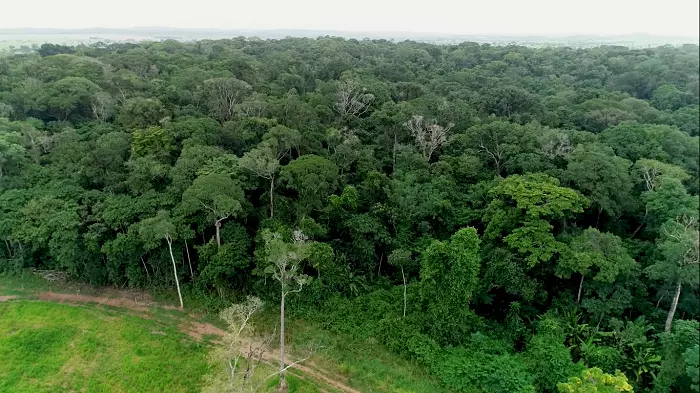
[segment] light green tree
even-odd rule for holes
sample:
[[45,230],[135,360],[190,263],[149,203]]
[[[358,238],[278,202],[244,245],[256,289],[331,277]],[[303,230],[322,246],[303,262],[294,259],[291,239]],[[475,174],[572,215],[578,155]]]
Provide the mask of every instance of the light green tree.
[[161,210],[153,217],[145,219],[139,223],[139,234],[146,247],[153,249],[159,247],[162,241],[166,241],[173,266],[174,276],[180,304],[180,310],[184,307],[178,276],[177,267],[172,249],[173,242],[177,235],[176,227],[170,217],[169,212]]
[[619,275],[627,272],[634,266],[635,262],[629,255],[620,238],[612,234],[602,233],[594,228],[588,228],[580,235],[572,239],[567,250],[563,252],[557,267],[557,273],[559,277],[569,278],[573,272],[581,275],[577,297],[577,304],[580,301],[585,277],[594,273],[593,280],[609,283],[614,282]]
[[633,393],[633,389],[632,385],[628,383],[626,376],[618,370],[613,375],[605,373],[598,368],[590,368],[583,371],[581,375],[576,377],[571,377],[568,382],[556,384],[560,393]]
[[661,236],[657,244],[661,257],[653,264],[646,269],[647,274],[652,278],[662,280],[667,283],[673,283],[675,290],[665,324],[665,331],[670,332],[683,285],[697,286],[700,280],[699,275],[700,253],[698,225],[697,215],[684,215],[668,221],[661,227]]
[[292,242],[286,242],[280,233],[265,230],[262,234],[263,239],[266,265],[264,273],[272,277],[279,283],[281,296],[280,305],[280,352],[279,381],[278,392],[286,392],[288,388],[285,377],[285,371],[289,367],[285,367],[285,300],[290,294],[299,293],[308,282],[309,277],[302,273],[300,263],[309,257],[310,251],[310,244],[304,234],[298,230],[293,232]]

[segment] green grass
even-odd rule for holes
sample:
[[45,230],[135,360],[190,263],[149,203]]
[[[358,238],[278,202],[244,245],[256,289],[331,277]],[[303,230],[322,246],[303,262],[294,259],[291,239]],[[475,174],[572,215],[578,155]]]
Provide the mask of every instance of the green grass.
[[410,361],[389,352],[374,340],[362,341],[331,333],[300,320],[293,320],[289,324],[287,337],[292,344],[302,348],[305,343],[314,342],[322,345],[320,352],[312,360],[313,364],[321,365],[326,371],[338,376],[342,376],[345,383],[362,392],[391,393],[445,393],[450,392],[443,388],[427,374],[426,370]]
[[[179,311],[153,308],[141,313],[91,304],[71,305],[28,300],[43,291],[90,294],[96,290],[83,284],[69,283],[60,284],[50,283],[31,274],[22,276],[0,276],[0,295],[19,295],[22,299],[0,302],[0,393],[79,392],[200,392],[207,373],[220,373],[219,367],[212,367],[206,358],[212,348],[208,342],[199,343],[178,330],[178,325],[193,319]],[[442,393],[447,391],[431,378],[423,368],[390,352],[371,340],[351,339],[341,334],[331,333],[305,321],[290,317],[286,330],[289,347],[295,349],[293,359],[307,355],[303,350],[310,342],[320,344],[321,348],[305,365],[329,378],[362,392],[389,393]],[[293,368],[288,374],[290,392],[338,392],[329,385]],[[277,323],[273,304],[256,322],[264,330],[272,330]],[[198,312],[197,321],[211,323],[223,328],[222,321],[214,314],[208,314],[197,308],[193,310],[188,308],[187,312]],[[257,371],[260,377],[274,373],[275,365],[265,364]],[[270,378],[260,393],[275,391],[276,378]]]
[[197,342],[177,330],[177,325],[158,319],[149,319],[127,314],[121,310],[102,309],[91,305],[81,306],[20,300],[0,302],[0,391],[10,393],[71,392],[198,392],[202,377],[210,370],[206,360],[207,346]]

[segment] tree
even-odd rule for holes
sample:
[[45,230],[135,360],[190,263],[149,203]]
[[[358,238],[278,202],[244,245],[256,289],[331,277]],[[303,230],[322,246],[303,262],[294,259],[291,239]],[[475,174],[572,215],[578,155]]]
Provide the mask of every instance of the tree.
[[[671,332],[667,332],[661,335],[660,339],[661,349],[661,364],[657,376],[654,381],[652,393],[666,393],[674,391],[685,392],[692,390],[693,383],[697,384],[697,378],[693,382],[692,375],[687,372],[688,361],[685,358],[688,352],[697,354],[697,349],[700,342],[700,326],[697,320],[685,320],[679,319],[673,325]],[[697,368],[695,368],[695,374],[697,377]],[[696,355],[695,362],[698,361]]]
[[170,171],[170,176],[172,180],[172,185],[176,188],[178,192],[182,192],[188,188],[196,178],[199,171],[208,164],[212,162],[215,158],[220,157],[224,154],[220,148],[200,145],[194,145],[192,146],[187,146],[183,148],[177,161]]
[[612,217],[616,217],[629,210],[633,200],[631,193],[633,183],[629,175],[630,162],[615,155],[612,149],[596,144],[578,145],[571,154],[569,158],[566,177],[574,186],[590,199],[592,205],[597,207],[599,220],[600,213],[605,212]]
[[225,174],[212,173],[198,177],[188,189],[182,194],[182,205],[184,210],[188,212],[194,212],[203,210],[207,212],[210,220],[213,221],[216,229],[216,241],[218,246],[221,246],[220,229],[223,221],[242,212],[242,203],[245,199],[244,193],[240,185],[229,176]]
[[700,366],[699,362],[700,356],[700,345],[696,344],[696,345],[692,347],[687,349],[683,354],[684,362],[686,365],[686,375],[690,378],[692,382],[691,389],[696,392],[700,392]]
[[695,216],[680,216],[673,220],[668,221],[661,227],[661,237],[657,244],[660,254],[660,259],[646,269],[647,274],[652,278],[675,284],[675,291],[665,324],[665,331],[670,333],[673,320],[681,293],[682,285],[686,284],[694,286],[698,285],[700,272],[698,268],[700,263],[700,251],[697,212]]
[[467,227],[460,230],[453,235],[448,242],[435,241],[421,254],[420,273],[420,289],[421,297],[426,305],[428,313],[428,329],[439,342],[446,344],[457,344],[463,339],[472,315],[467,306],[477,285],[477,277],[481,262],[479,256],[479,245],[480,241],[475,228]]
[[[222,339],[222,345],[218,346],[214,353],[213,357],[220,361],[224,364],[225,371],[220,375],[210,376],[204,389],[203,393],[255,393],[257,386],[253,385],[255,373],[269,344],[266,339],[258,344],[249,343],[255,338],[256,331],[250,323],[252,317],[263,309],[264,304],[259,298],[252,296],[247,296],[244,302],[231,305],[220,312],[219,316],[227,325],[226,333]],[[245,362],[245,373],[240,374],[238,367],[242,357]],[[247,352],[243,349],[247,347]]]
[[281,169],[280,178],[291,189],[297,192],[299,206],[301,214],[308,214],[315,210],[321,210],[326,204],[327,199],[337,187],[338,177],[338,167],[327,159],[316,155],[304,155],[292,161]]
[[572,189],[559,186],[559,180],[543,174],[527,174],[525,175],[511,175],[490,190],[489,194],[494,198],[487,208],[483,218],[487,225],[484,235],[485,239],[503,239],[506,244],[523,254],[530,268],[541,262],[547,261],[563,249],[563,244],[556,240],[552,232],[553,227],[549,221],[555,219],[563,219],[584,211],[588,204],[588,200]]
[[236,108],[252,90],[251,86],[246,82],[232,77],[230,78],[215,78],[204,81],[204,85],[206,92],[210,113],[222,123],[232,120],[236,112]]
[[93,117],[100,122],[104,123],[107,119],[114,115],[116,100],[108,93],[103,91],[99,91],[92,95],[90,102],[90,106],[92,113]]
[[652,94],[651,99],[652,104],[657,108],[663,110],[676,110],[686,105],[691,99],[690,94],[681,91],[674,85],[667,84],[658,87]]
[[4,176],[12,173],[19,169],[25,158],[25,149],[21,143],[21,137],[19,133],[6,133],[0,131],[0,180]]
[[660,187],[662,179],[666,177],[674,178],[683,181],[690,179],[690,177],[685,170],[675,165],[665,163],[655,160],[643,158],[634,163],[634,168],[643,181],[646,191],[656,191]]
[[255,175],[269,181],[269,200],[270,218],[274,218],[274,189],[276,176],[280,166],[280,158],[277,154],[276,148],[271,144],[267,142],[262,142],[258,147],[246,152],[240,160],[240,166],[251,172]]
[[351,115],[359,117],[369,109],[369,105],[374,101],[374,95],[366,92],[366,89],[360,88],[358,84],[351,80],[343,80],[338,83],[336,99],[334,106],[335,110],[342,116]]
[[146,246],[151,249],[157,248],[162,240],[166,240],[173,267],[174,277],[180,303],[180,310],[184,307],[178,276],[177,267],[172,249],[172,244],[177,235],[176,231],[176,227],[171,220],[169,212],[162,210],[153,217],[145,219],[139,223],[139,235]]
[[497,175],[500,175],[509,157],[518,150],[517,142],[515,137],[519,131],[518,125],[502,121],[496,121],[481,125],[475,126],[467,130],[466,136],[469,142],[469,147],[479,152],[483,157],[484,162],[491,162]]
[[118,112],[117,118],[117,122],[125,128],[129,130],[136,129],[142,129],[153,126],[158,126],[164,123],[171,115],[159,99],[137,97],[127,99],[121,106]]
[[402,276],[404,289],[403,296],[403,317],[406,317],[407,300],[406,287],[406,278],[404,270],[404,266],[407,266],[411,261],[411,252],[406,250],[400,249],[392,251],[388,258],[388,263],[392,266],[396,266],[400,267],[401,272]]
[[580,235],[572,239],[567,250],[563,252],[557,267],[557,276],[569,278],[573,272],[581,275],[576,302],[580,302],[584,280],[593,267],[595,274],[593,279],[601,282],[612,283],[617,277],[630,271],[636,262],[628,254],[620,238],[612,234],[602,233],[594,228],[588,228]]
[[44,111],[59,121],[67,120],[70,115],[83,107],[87,108],[91,101],[92,97],[100,91],[100,87],[86,78],[78,77],[66,77],[47,86],[37,100],[40,110]]
[[598,368],[590,368],[583,371],[580,376],[569,378],[569,382],[556,384],[560,393],[614,393],[633,392],[633,388],[628,382],[626,376],[618,370],[613,375],[605,373]]
[[280,305],[280,378],[278,392],[286,392],[288,388],[286,383],[285,374],[284,352],[285,344],[285,300],[288,295],[301,292],[301,291],[310,278],[300,271],[300,263],[309,256],[309,244],[305,235],[300,230],[294,231],[291,243],[286,242],[278,232],[273,233],[266,230],[261,234],[264,242],[265,258],[267,265],[264,270],[265,275],[269,275],[279,283],[281,296]]
[[442,146],[446,143],[449,130],[455,125],[451,123],[445,127],[438,125],[436,120],[424,120],[423,116],[415,115],[403,125],[409,129],[417,144],[424,158],[429,161],[433,155],[434,151]]

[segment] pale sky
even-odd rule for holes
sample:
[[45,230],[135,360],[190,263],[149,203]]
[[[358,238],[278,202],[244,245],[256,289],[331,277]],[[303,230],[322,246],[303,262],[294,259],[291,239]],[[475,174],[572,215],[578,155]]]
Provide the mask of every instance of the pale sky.
[[2,13],[0,28],[33,27],[71,28],[160,26],[194,28],[269,29],[311,29],[357,31],[393,31],[459,34],[539,35],[568,35],[572,34],[605,35],[644,33],[655,35],[697,37],[699,28],[700,0],[694,0],[451,0],[244,0],[125,0],[111,1],[89,0],[0,0]]

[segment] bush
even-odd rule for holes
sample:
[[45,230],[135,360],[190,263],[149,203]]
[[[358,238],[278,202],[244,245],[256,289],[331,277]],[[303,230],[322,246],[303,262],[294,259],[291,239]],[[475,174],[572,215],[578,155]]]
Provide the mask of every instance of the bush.
[[570,351],[567,347],[563,345],[563,337],[559,338],[551,335],[537,335],[531,339],[524,354],[528,368],[533,375],[534,379],[539,391],[552,392],[556,392],[557,384],[562,382],[566,382],[569,376],[579,374],[584,368],[582,365],[573,363]]
[[432,373],[447,387],[458,392],[507,393],[535,393],[534,377],[526,368],[525,363],[520,355],[512,354],[508,345],[501,341],[492,339],[480,333],[471,334],[469,344],[465,347],[454,348],[446,350],[435,362],[432,366]]
[[602,370],[607,373],[612,373],[621,366],[622,356],[618,349],[608,346],[601,345],[603,346],[592,346],[589,350],[584,353],[584,360],[587,366],[600,368]]

